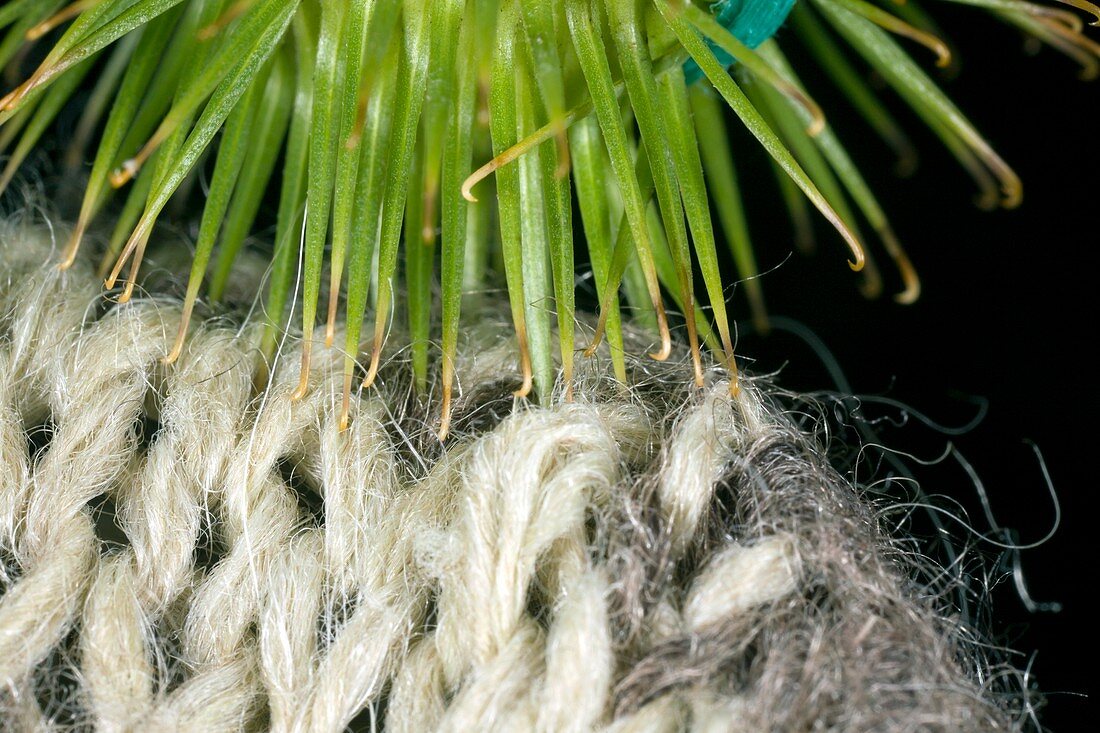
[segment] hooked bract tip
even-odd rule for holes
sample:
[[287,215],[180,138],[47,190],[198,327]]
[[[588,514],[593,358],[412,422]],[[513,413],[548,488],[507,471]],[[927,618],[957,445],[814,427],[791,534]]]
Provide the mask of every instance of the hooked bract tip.
[[901,305],[912,305],[918,300],[920,291],[919,288],[912,290],[908,288],[899,293],[895,294],[894,301]]
[[472,194],[472,188],[474,184],[468,178],[467,181],[462,184],[461,190],[461,194],[466,201],[470,203],[477,203],[478,199]]
[[920,278],[915,269],[906,257],[898,261],[904,285],[904,290],[894,295],[894,301],[902,305],[913,305],[920,297],[922,288]]
[[1005,209],[1013,209],[1018,207],[1022,204],[1023,198],[1023,192],[1022,185],[1016,185],[1005,187],[1002,191],[1001,207]]
[[664,361],[668,359],[671,353],[671,340],[666,328],[665,332],[662,335],[662,341],[660,350],[656,352],[651,352],[647,355],[655,361]]
[[299,382],[291,397],[291,401],[297,401],[303,398],[308,392],[309,379],[311,368],[311,349],[312,341],[306,339],[303,342]]
[[367,389],[371,387],[376,378],[379,367],[381,346],[380,338],[376,337],[374,345],[372,349],[372,355],[370,364],[366,375],[363,380],[361,385],[363,389]]
[[136,160],[132,158],[123,162],[121,166],[110,173],[109,178],[109,182],[112,187],[117,189],[127,184],[137,173],[140,167]]

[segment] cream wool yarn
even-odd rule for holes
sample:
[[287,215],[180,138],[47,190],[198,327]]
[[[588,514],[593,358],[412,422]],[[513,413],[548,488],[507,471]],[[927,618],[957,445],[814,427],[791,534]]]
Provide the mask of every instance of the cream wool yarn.
[[0,726],[9,731],[339,731],[344,729],[400,731],[986,731],[1018,728],[957,625],[924,590],[910,560],[878,526],[871,505],[823,460],[813,440],[794,429],[762,384],[748,378],[736,401],[714,368],[703,391],[690,386],[681,367],[635,362],[629,391],[612,382],[600,357],[582,363],[572,403],[515,407],[509,394],[518,378],[509,327],[488,307],[463,348],[452,438],[443,446],[433,439],[434,413],[413,397],[398,354],[375,388],[358,396],[349,431],[339,433],[340,357],[329,351],[305,400],[289,400],[298,379],[297,339],[287,338],[265,392],[252,394],[257,363],[252,328],[212,318],[195,334],[176,365],[160,363],[178,324],[179,303],[162,299],[110,305],[87,269],[60,273],[50,265],[48,236],[9,227],[0,246]]

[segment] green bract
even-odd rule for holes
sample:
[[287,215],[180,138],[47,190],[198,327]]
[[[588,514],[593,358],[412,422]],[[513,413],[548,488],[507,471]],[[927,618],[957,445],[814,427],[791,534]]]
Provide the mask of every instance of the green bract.
[[[838,229],[869,294],[882,287],[857,226],[865,221],[901,272],[904,302],[916,298],[920,283],[875,197],[780,49],[800,42],[904,163],[912,158],[906,136],[867,85],[852,56],[873,67],[931,128],[980,184],[983,203],[1014,205],[1020,200],[1019,180],[890,33],[925,46],[946,64],[951,52],[914,1],[803,0],[778,38],[766,41],[789,11],[790,0],[144,0],[9,0],[0,5],[0,63],[27,80],[0,100],[0,146],[11,150],[2,188],[77,90],[87,89],[69,160],[73,166],[91,157],[86,193],[63,265],[71,264],[85,232],[113,196],[125,196],[103,271],[110,287],[126,272],[121,299],[128,299],[154,225],[173,196],[184,195],[204,155],[213,158],[187,295],[186,315],[201,295],[216,302],[270,187],[277,188],[277,221],[265,309],[270,319],[262,347],[269,356],[286,324],[290,295],[301,264],[301,319],[307,335],[300,392],[307,390],[311,340],[320,310],[327,315],[326,342],[332,347],[341,294],[345,295],[345,407],[353,384],[365,317],[369,317],[365,386],[376,377],[397,291],[402,290],[415,384],[425,390],[437,342],[443,394],[442,434],[447,430],[463,293],[486,287],[496,268],[504,272],[525,380],[517,394],[550,399],[560,364],[567,399],[574,358],[575,229],[583,233],[601,309],[589,350],[606,337],[617,376],[625,380],[621,311],[624,297],[636,320],[655,328],[658,360],[671,349],[665,297],[683,314],[699,381],[701,342],[733,369],[733,349],[724,290],[734,276],[722,270],[712,208],[758,324],[767,323],[725,125],[736,116],[775,160],[784,200],[804,232],[808,201]],[[1016,0],[950,0],[977,6],[1065,52],[1095,76],[1100,50],[1072,11]],[[170,360],[181,352],[188,327],[185,319]],[[1066,2],[1100,17],[1088,0]],[[319,303],[326,274],[330,302]]]

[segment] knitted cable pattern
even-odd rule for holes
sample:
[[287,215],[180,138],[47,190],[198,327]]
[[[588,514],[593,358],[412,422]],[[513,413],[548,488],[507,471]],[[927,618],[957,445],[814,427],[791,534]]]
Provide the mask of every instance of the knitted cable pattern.
[[416,397],[398,353],[375,387],[356,397],[350,429],[338,431],[342,357],[331,351],[305,398],[294,402],[300,339],[288,338],[261,391],[253,327],[212,318],[200,327],[175,365],[161,364],[179,320],[178,302],[146,299],[112,306],[88,270],[56,271],[41,233],[9,229],[0,248],[5,276],[0,284],[0,729],[15,731],[340,731],[346,729],[400,731],[986,731],[1018,728],[950,618],[921,584],[911,561],[879,527],[874,509],[774,404],[765,384],[748,378],[734,400],[716,368],[702,391],[683,380],[681,367],[636,361],[627,390],[610,379],[604,358],[591,359],[577,376],[573,402],[542,407],[514,404],[509,392],[519,381],[508,328],[489,307],[460,354],[461,393],[449,442],[434,440],[434,401]]

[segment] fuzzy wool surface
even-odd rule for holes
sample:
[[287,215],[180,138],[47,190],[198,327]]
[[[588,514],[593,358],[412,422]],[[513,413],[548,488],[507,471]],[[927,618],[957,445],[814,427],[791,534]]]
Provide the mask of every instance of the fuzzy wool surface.
[[914,560],[879,525],[873,505],[825,461],[814,439],[796,429],[762,383],[747,378],[736,400],[717,369],[698,390],[684,367],[634,361],[629,389],[611,381],[605,358],[587,360],[579,372],[572,402],[540,407],[514,403],[514,338],[495,307],[465,337],[452,436],[444,446],[435,439],[437,400],[416,397],[398,350],[374,388],[356,396],[350,430],[338,432],[340,354],[323,355],[307,397],[295,403],[299,340],[287,337],[267,389],[256,392],[255,327],[246,319],[210,318],[194,331],[179,362],[160,364],[178,325],[179,304],[162,298],[112,305],[86,264],[62,274],[51,266],[48,236],[9,229],[0,245],[0,729],[8,731],[340,731],[346,729],[400,731],[999,731],[1019,728],[959,631],[960,624],[920,581]]

